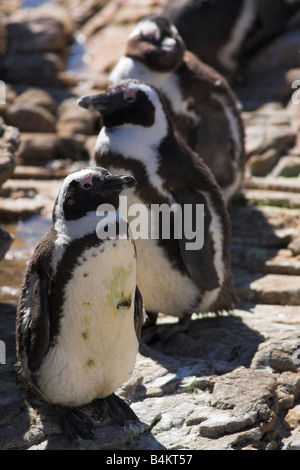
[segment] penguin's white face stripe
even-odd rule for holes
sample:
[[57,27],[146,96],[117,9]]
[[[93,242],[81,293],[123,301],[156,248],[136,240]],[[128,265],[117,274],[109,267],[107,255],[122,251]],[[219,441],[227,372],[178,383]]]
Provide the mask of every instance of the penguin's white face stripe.
[[144,20],[139,23],[129,35],[128,38],[131,39],[135,37],[140,35],[149,36],[153,36],[156,41],[160,41],[160,30],[156,24],[155,22],[148,20]]
[[65,196],[68,190],[69,186],[72,181],[78,181],[82,185],[89,181],[91,181],[93,176],[97,176],[98,178],[105,177],[98,170],[88,169],[83,169],[73,173],[69,174],[64,180],[58,195],[55,211],[55,215],[57,219],[63,217],[63,204]]
[[218,54],[218,58],[221,64],[223,64],[228,70],[232,71],[236,70],[237,64],[233,57],[235,53],[239,48],[247,33],[251,27],[256,16],[258,4],[258,0],[245,0],[243,5],[242,10],[232,30],[231,36],[228,42],[219,50]]
[[155,108],[155,121],[152,126],[146,128],[142,126],[130,124],[115,127],[111,130],[104,127],[101,130],[96,143],[95,151],[100,154],[108,149],[114,153],[123,155],[124,157],[137,159],[142,162],[145,166],[151,183],[160,193],[169,198],[169,193],[163,189],[163,181],[158,173],[159,168],[158,151],[157,149],[161,141],[167,136],[168,130],[168,125],[166,115],[159,96],[153,88],[144,83],[137,84],[129,84],[130,88],[137,90],[142,90],[153,104]]

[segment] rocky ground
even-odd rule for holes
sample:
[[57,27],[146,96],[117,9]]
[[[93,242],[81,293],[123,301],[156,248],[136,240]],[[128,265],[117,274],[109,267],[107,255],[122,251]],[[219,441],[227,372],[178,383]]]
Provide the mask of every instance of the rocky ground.
[[[15,315],[19,286],[35,240],[30,230],[38,224],[37,234],[47,229],[52,206],[62,178],[72,169],[87,164],[99,125],[97,118],[76,105],[76,99],[83,93],[105,88],[107,73],[122,53],[126,36],[136,22],[146,14],[159,11],[162,1],[124,1],[86,0],[83,7],[80,0],[59,0],[59,8],[45,7],[41,10],[24,11],[19,0],[1,2],[0,55],[0,75],[6,83],[6,103],[0,106],[0,217],[3,230],[0,236],[2,262],[0,266],[0,339],[6,346],[5,361],[0,362],[0,449],[150,449],[221,450],[225,449],[300,450],[300,176],[300,106],[294,84],[300,77],[300,29],[288,30],[261,51],[243,72],[235,89],[244,106],[243,114],[246,132],[247,163],[243,192],[230,208],[233,235],[232,244],[232,267],[238,302],[231,315],[194,317],[191,329],[175,334],[168,342],[149,345],[143,339],[132,378],[117,393],[129,401],[141,423],[122,428],[96,414],[90,405],[81,408],[96,423],[95,439],[70,443],[64,438],[51,410],[46,405],[32,406],[24,398],[15,381]],[[84,36],[84,70],[68,70],[68,53],[73,39],[81,46]],[[158,328],[174,329],[174,319],[160,315]]]

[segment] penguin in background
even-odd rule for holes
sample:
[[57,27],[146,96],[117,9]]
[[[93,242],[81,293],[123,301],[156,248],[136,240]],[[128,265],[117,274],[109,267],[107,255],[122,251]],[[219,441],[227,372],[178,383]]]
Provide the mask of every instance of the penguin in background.
[[198,0],[194,1],[188,0],[167,0],[160,13],[174,23],[186,44],[187,48],[203,61],[209,64],[225,75],[230,80],[234,82],[242,69],[256,52],[289,27],[293,27],[294,20],[299,24],[300,0]]
[[[120,223],[126,233],[128,225],[118,210],[120,192],[136,183],[132,176],[114,176],[105,169],[96,167],[83,169],[70,174],[64,180],[54,206],[52,227],[40,240],[32,256],[24,278],[17,310],[16,331],[17,359],[16,371],[21,384],[29,397],[41,400],[54,406],[64,433],[71,441],[77,437],[93,438],[93,422],[76,407],[92,402],[102,412],[107,412],[121,425],[128,419],[137,419],[132,410],[113,392],[129,378],[135,363],[143,317],[143,306],[141,294],[136,284],[136,253],[134,243],[129,237],[121,236]],[[96,211],[103,203],[105,210],[102,214]],[[109,237],[104,235],[109,228]]]
[[[109,87],[103,94],[83,96],[78,103],[82,107],[98,111],[101,115],[103,125],[96,142],[94,161],[114,171],[118,169],[134,176],[138,183],[135,187],[126,192],[129,208],[139,207],[147,209],[143,221],[151,217],[151,226],[160,226],[159,236],[134,237],[137,251],[137,282],[141,291],[147,316],[154,322],[158,312],[177,317],[183,321],[188,320],[194,312],[219,312],[232,309],[234,302],[234,293],[232,284],[230,264],[230,247],[231,227],[225,202],[221,191],[212,173],[202,160],[174,132],[163,98],[155,87],[139,80],[128,79]],[[170,234],[166,237],[162,236],[161,220],[152,213],[153,205],[160,206],[164,204],[170,207],[175,204],[178,211],[190,208],[192,212],[191,220],[195,223],[195,212],[199,206],[204,207],[204,216],[195,228],[196,235],[189,237],[183,229],[181,237],[174,236],[174,217],[170,216]],[[204,231],[204,241],[201,248],[189,248],[186,243],[192,240],[196,242],[197,233]]]
[[223,192],[225,200],[228,204],[241,188],[244,174],[245,153],[244,142],[244,129],[241,114],[241,106],[227,81],[222,75],[199,59],[192,53],[186,49],[185,44],[176,28],[167,18],[160,16],[152,16],[142,20],[129,35],[124,56],[120,58],[109,77],[111,83],[116,84],[124,79],[133,78],[152,84],[159,89],[165,100],[175,130],[204,161],[212,171]]

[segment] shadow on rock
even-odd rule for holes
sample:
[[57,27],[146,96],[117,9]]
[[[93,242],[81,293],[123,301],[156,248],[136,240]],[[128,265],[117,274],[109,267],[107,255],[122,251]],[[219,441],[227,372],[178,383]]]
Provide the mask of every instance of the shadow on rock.
[[[180,368],[186,365],[192,366],[194,374],[210,375],[226,373],[241,366],[249,367],[259,345],[263,341],[263,337],[256,331],[249,329],[240,317],[233,315],[226,316],[204,317],[190,321],[189,328],[177,331],[178,323],[166,324],[161,324],[151,327],[152,331],[144,332],[143,342],[140,349],[143,356],[149,356],[158,361],[167,368],[176,368],[176,360]],[[154,331],[156,340],[146,343],[149,335],[153,336]],[[170,338],[166,341],[164,337]]]

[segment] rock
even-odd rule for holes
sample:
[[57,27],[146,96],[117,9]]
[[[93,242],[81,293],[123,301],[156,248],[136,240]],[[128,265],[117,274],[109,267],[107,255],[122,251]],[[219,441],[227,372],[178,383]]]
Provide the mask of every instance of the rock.
[[82,161],[88,162],[90,159],[90,154],[86,146],[86,136],[84,135],[76,134],[71,137],[65,137],[61,136],[58,140],[56,149],[57,153],[56,154],[56,158],[63,159],[67,161]]
[[3,259],[6,253],[9,249],[14,239],[12,235],[9,233],[0,228],[0,261]]
[[17,155],[18,163],[28,165],[32,165],[43,166],[52,160],[56,158],[57,154],[56,153],[58,142],[58,136],[53,133],[23,133],[22,136],[19,151],[18,149]]
[[9,198],[0,198],[0,220],[5,223],[10,223],[15,222],[19,220],[25,220],[30,218],[36,215],[40,214],[44,206],[43,202],[42,202],[37,199],[33,199],[24,197],[17,199],[13,200]]
[[44,108],[50,113],[55,116],[57,109],[58,104],[54,98],[46,91],[40,88],[27,88],[27,89],[17,96],[17,97],[14,101],[14,105],[21,105],[25,104],[28,105],[32,105]]
[[45,133],[50,132],[50,133],[55,131],[55,126],[56,120],[54,116],[47,110],[39,105],[31,104],[23,103],[25,104],[16,104],[10,107],[6,114],[6,119],[7,123],[13,126],[17,127],[23,132],[38,132]]
[[245,128],[245,142],[246,152],[248,156],[265,154],[269,149],[275,149],[278,155],[286,154],[288,148],[293,146],[298,132],[291,115],[287,112],[279,105],[270,103],[271,104],[260,107],[259,109],[253,112],[244,112],[243,117]]
[[247,161],[246,168],[250,173],[251,175],[256,176],[266,176],[272,169],[278,161],[279,157],[278,151],[274,148],[271,148],[261,155],[252,155],[250,159]]
[[300,450],[300,441],[299,437],[300,429],[300,405],[296,405],[294,408],[290,409],[286,415],[285,420],[289,429],[283,439],[283,450]]
[[[286,191],[273,191],[249,189],[246,193],[245,198],[249,205],[256,206],[258,205],[282,207],[293,209],[300,208],[300,194],[292,192]],[[273,172],[271,176],[274,176]]]
[[69,18],[65,11],[59,8],[51,9],[45,7],[34,9],[29,9],[21,10],[10,16],[7,22],[7,47],[6,52],[2,58],[3,79],[7,82],[16,83],[28,83],[34,85],[52,85],[60,84],[59,73],[65,69],[68,52],[67,48],[69,44],[73,28]]
[[215,438],[223,434],[235,433],[248,427],[252,428],[252,436],[256,427],[256,439],[262,438],[264,433],[275,427],[276,423],[276,413],[278,410],[274,401],[277,384],[276,379],[270,373],[241,368],[239,368],[234,371],[217,378],[211,398],[211,406],[216,409],[211,414],[208,420],[200,424],[199,430],[201,435]]
[[69,137],[75,134],[83,134],[92,135],[96,133],[97,123],[99,121],[99,117],[94,113],[86,110],[78,106],[77,102],[78,98],[74,97],[66,100],[59,106],[57,114],[57,131],[61,137]]
[[11,176],[14,170],[16,164],[15,159],[15,154],[19,146],[19,132],[17,128],[12,127],[5,124],[2,118],[0,118],[0,186]]
[[[5,115],[6,111],[12,104],[16,98],[17,94],[15,90],[12,87],[12,86],[7,83],[5,83],[5,89],[4,87],[5,97],[5,103],[1,103],[1,100],[0,103],[0,116],[2,116],[5,120]],[[0,66],[1,68],[1,64]]]
[[110,0],[86,0],[83,5],[81,0],[72,0],[71,2],[67,0],[59,0],[58,3],[62,6],[67,8],[74,22],[78,25],[83,25],[86,21],[95,16]]
[[11,155],[7,154],[5,155],[0,157],[0,186],[9,178],[11,177],[14,171],[15,165],[15,161],[14,159]]
[[9,21],[7,27],[8,53],[17,51],[24,54],[36,52],[52,52],[65,53],[73,27],[67,14],[66,11],[57,7],[55,10],[52,8],[42,7],[33,9],[21,9],[9,17]]
[[[87,66],[88,70],[94,73],[104,73],[108,74],[116,64],[121,56],[125,54],[125,46],[129,34],[132,30],[134,26],[133,24],[128,24],[122,27],[120,26],[114,26],[107,28],[102,28],[89,39],[86,46],[87,54]],[[101,53],[99,55],[99,44],[102,44]]]
[[5,15],[9,15],[16,11],[17,9],[21,8],[22,4],[22,1],[20,0],[2,0],[1,2],[0,11]]
[[61,159],[73,161],[79,161],[77,160],[87,161],[90,156],[85,143],[85,136],[77,134],[71,137],[66,137],[60,136],[56,133],[28,133],[22,133],[22,135],[20,147],[17,153],[17,160],[19,165],[25,165],[41,167],[51,163],[54,160]]
[[294,257],[295,256],[300,255],[300,236],[295,236],[291,242],[288,246],[288,247],[291,251]]
[[300,157],[296,156],[284,156],[286,157],[281,157],[281,158],[277,164],[273,169],[271,173],[271,176],[278,177],[296,177],[300,175]]
[[299,305],[300,301],[300,276],[267,274],[262,276],[259,274],[250,274],[245,271],[237,270],[235,273],[235,287],[237,295],[240,300],[256,303],[287,305]]
[[64,61],[57,54],[45,52],[47,53],[34,52],[25,54],[15,52],[12,54],[7,54],[3,60],[3,66],[5,70],[3,77],[5,81],[13,83],[27,83],[31,85],[44,86],[53,86],[62,84],[59,78],[59,73],[65,68]]
[[294,429],[300,426],[300,406],[299,404],[297,405],[287,413],[286,418],[285,418],[291,429]]
[[298,399],[300,394],[300,374],[296,373],[288,372],[282,372],[279,377],[277,382],[278,384],[277,393],[279,401],[279,405],[280,409],[289,409],[293,408],[294,404]]
[[[299,364],[295,358],[297,353],[300,349],[300,339],[293,339],[291,338],[286,340],[272,341],[267,341],[259,347],[257,352],[254,357],[252,363],[252,367],[257,369],[268,368],[280,373],[288,371],[295,373],[297,373]],[[288,383],[288,379],[291,377],[297,381],[294,384],[294,390],[293,394],[294,398],[299,395],[299,376],[295,374],[292,375],[288,374],[286,376],[282,376],[282,380],[285,379],[285,383]]]

